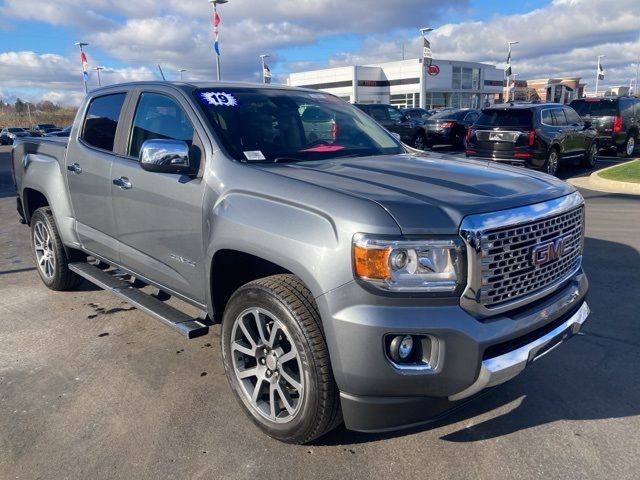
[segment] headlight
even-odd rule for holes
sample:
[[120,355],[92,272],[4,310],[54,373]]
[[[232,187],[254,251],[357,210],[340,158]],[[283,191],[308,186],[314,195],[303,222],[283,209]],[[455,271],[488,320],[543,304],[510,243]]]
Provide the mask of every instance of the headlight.
[[358,234],[353,239],[353,253],[354,271],[356,278],[369,283],[383,290],[398,292],[418,292],[447,294],[452,295],[465,284],[466,269],[464,251],[462,240],[457,237],[438,239],[423,239],[411,240],[376,237]]

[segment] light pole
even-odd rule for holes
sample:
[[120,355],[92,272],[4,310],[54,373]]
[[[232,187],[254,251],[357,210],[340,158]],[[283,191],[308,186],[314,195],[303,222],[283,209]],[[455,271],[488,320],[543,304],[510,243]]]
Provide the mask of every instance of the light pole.
[[81,55],[81,59],[83,71],[83,79],[84,83],[85,93],[88,93],[88,75],[87,68],[88,64],[86,55],[83,48],[89,44],[85,42],[76,42],[75,45],[79,47]]
[[214,16],[214,32],[215,40],[214,47],[216,55],[217,80],[220,81],[221,79],[220,54],[218,42],[220,17],[217,12],[217,4],[223,4],[228,3],[228,0],[207,0],[212,4]]
[[510,100],[509,79],[512,73],[511,64],[511,50],[513,45],[519,44],[519,41],[508,41],[508,52],[507,63],[504,70],[505,78],[505,84],[507,88],[507,104]]
[[266,67],[265,59],[270,57],[270,55],[265,54],[261,54],[263,55],[260,55],[262,70],[263,84],[266,84],[267,82],[267,78],[265,74],[265,65]]
[[[423,41],[423,49],[421,70],[420,79],[420,97],[419,104],[420,108],[426,108],[426,94],[427,82],[426,80],[427,70],[433,57],[429,42],[426,37],[428,33],[434,30],[434,28],[429,27],[419,28],[421,38]],[[428,60],[429,65],[426,64]]]
[[184,80],[183,79],[183,73],[187,71],[186,69],[179,69],[178,71],[180,75],[180,81]]
[[[600,55],[596,58],[598,58],[597,63],[596,79],[595,92],[595,97],[599,96],[598,95],[598,90],[599,82],[601,74],[601,70],[603,71],[602,67],[601,66],[601,59],[606,57],[606,55]],[[603,78],[604,77],[604,73],[602,73]]]
[[100,71],[105,69],[101,66],[98,66],[93,69],[97,72],[97,75],[98,79],[99,87],[101,87],[101,80]]
[[516,77],[520,74],[514,73],[512,75],[513,81],[512,85],[513,91],[513,101],[517,101],[516,96]]
[[638,59],[636,66],[636,73],[634,87],[634,95],[637,96],[638,96],[638,91],[637,93],[638,87],[638,81],[640,70],[640,56],[639,54]]

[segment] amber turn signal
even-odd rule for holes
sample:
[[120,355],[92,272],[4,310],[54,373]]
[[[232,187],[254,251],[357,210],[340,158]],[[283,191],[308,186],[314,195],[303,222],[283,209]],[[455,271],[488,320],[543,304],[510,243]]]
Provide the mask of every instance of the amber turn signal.
[[358,245],[354,245],[354,258],[356,275],[363,278],[384,280],[390,277],[389,256],[392,250],[390,247],[382,248],[375,248]]

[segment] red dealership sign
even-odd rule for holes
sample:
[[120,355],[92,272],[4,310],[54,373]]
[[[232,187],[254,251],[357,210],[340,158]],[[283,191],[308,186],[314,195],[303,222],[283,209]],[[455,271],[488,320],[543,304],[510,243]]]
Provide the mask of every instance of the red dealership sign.
[[432,76],[436,76],[440,73],[440,69],[438,65],[433,64],[428,67],[427,68],[427,73]]

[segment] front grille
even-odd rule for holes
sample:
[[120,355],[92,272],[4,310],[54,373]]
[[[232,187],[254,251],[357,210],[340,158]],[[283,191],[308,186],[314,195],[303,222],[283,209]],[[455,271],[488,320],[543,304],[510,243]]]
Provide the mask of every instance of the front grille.
[[[579,267],[581,262],[584,209],[580,207],[552,217],[528,223],[494,229],[483,232],[480,240],[481,252],[481,278],[480,303],[488,308],[496,307],[530,295],[567,277]],[[567,235],[572,235],[566,240],[564,255],[535,267],[532,261],[532,251],[534,247],[550,242]]]

